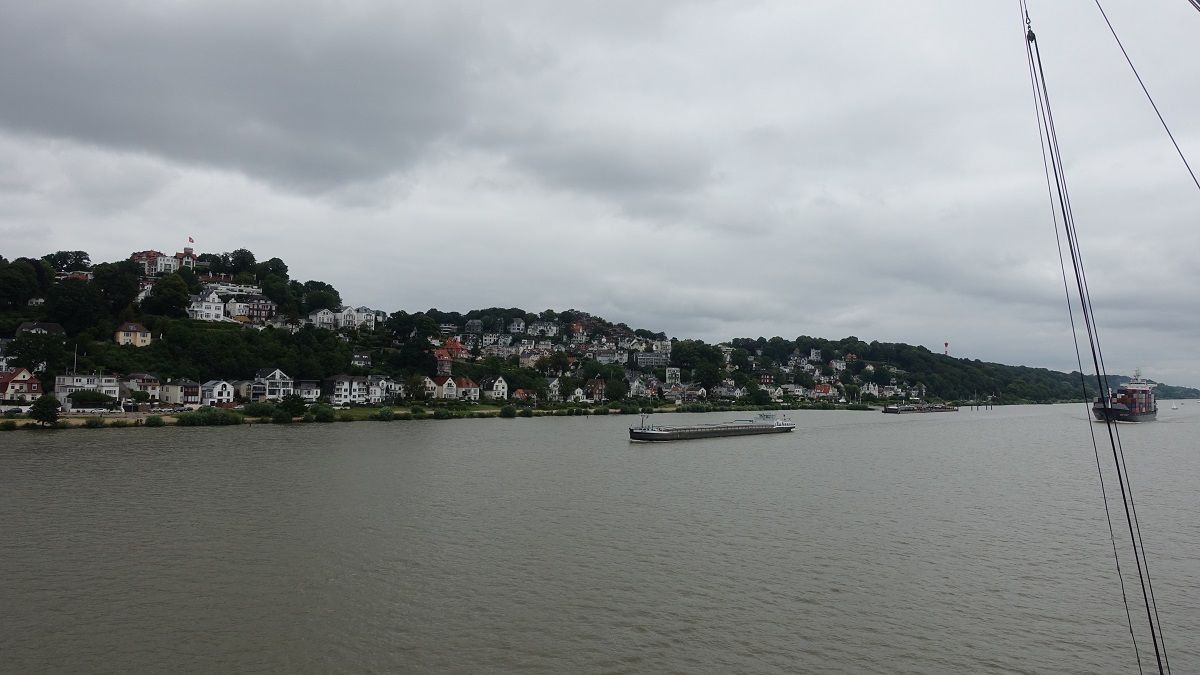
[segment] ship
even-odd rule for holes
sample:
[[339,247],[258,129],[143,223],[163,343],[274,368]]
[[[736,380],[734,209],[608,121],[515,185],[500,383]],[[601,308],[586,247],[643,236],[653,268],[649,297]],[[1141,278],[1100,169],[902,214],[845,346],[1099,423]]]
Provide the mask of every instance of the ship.
[[1118,387],[1114,392],[1111,388],[1107,396],[1096,397],[1092,409],[1096,421],[1142,422],[1155,421],[1157,414],[1157,404],[1152,390],[1157,385],[1141,377],[1139,369],[1130,381]]
[[940,412],[949,412],[959,410],[956,406],[941,404],[895,404],[886,406],[882,409],[882,413],[899,414]]
[[705,424],[672,426],[658,425],[646,425],[644,417],[641,426],[628,428],[630,441],[662,441],[685,440],[720,437],[792,432],[797,424],[785,418],[777,419],[773,413],[762,413],[755,419]]

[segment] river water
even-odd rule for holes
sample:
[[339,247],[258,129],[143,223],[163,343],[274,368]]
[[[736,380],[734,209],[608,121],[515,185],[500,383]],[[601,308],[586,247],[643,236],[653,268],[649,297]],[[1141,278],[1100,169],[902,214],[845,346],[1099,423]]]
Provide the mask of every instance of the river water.
[[[557,673],[1131,673],[1137,670],[1093,455],[1085,406],[1077,404],[901,416],[841,411],[792,413],[800,428],[793,434],[652,444],[629,443],[625,430],[636,418],[622,416],[200,428],[74,430],[0,433],[0,672]],[[1199,402],[1172,411],[1164,404],[1158,423],[1120,426],[1172,667],[1177,672],[1200,672]],[[1143,664],[1155,668],[1136,580],[1126,580]],[[732,419],[737,414],[657,416],[663,424]],[[1134,561],[1121,550],[1127,578]]]

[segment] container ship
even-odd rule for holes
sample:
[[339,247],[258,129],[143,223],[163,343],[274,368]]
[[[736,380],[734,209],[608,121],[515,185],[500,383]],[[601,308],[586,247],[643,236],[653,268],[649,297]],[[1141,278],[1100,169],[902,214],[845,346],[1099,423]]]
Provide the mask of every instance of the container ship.
[[1108,396],[1097,398],[1093,404],[1092,411],[1097,421],[1145,422],[1155,420],[1157,415],[1157,404],[1152,390],[1156,385],[1141,377],[1139,369],[1130,381],[1118,387],[1115,391],[1110,389]]
[[790,432],[795,429],[796,424],[786,419],[775,419],[774,414],[764,413],[752,420],[737,420],[721,423],[673,426],[646,425],[644,419],[641,427],[629,427],[629,436],[631,441],[666,441]]

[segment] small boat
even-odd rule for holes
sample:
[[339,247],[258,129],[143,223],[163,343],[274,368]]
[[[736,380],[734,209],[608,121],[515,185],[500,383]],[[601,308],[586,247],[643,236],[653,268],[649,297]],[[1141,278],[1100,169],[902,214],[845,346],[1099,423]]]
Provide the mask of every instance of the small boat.
[[629,427],[629,436],[631,441],[661,441],[684,440],[719,437],[792,432],[797,424],[785,418],[779,419],[772,413],[760,413],[756,419],[732,421],[708,424],[671,426],[659,425],[647,425],[643,416],[641,427]]

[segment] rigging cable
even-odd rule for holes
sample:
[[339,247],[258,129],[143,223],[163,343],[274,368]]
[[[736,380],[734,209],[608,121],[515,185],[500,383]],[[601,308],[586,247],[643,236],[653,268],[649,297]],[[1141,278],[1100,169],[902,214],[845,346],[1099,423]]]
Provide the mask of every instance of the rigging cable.
[[[1026,34],[1026,51],[1037,114],[1044,164],[1064,284],[1083,390],[1087,400],[1077,334],[1058,226],[1057,211],[1062,214],[1062,230],[1070,254],[1082,318],[1087,334],[1099,392],[1106,408],[1111,403],[1104,395],[1107,379],[1071,206],[1039,48],[1031,27],[1025,0],[1019,0]],[[1116,474],[1124,508],[1156,660],[1159,674],[1170,673],[1157,608],[1149,578],[1149,572],[1120,439],[1110,415],[1105,415]],[[1120,563],[1095,432],[1091,431],[1093,446],[1117,569],[1130,632],[1140,673],[1142,665]]]
[[[1188,161],[1153,99],[1141,77],[1102,6],[1099,0],[1094,0],[1096,5],[1129,66],[1170,140],[1197,188],[1200,189],[1200,182]],[[1199,12],[1200,10],[1200,0],[1188,0]]]

